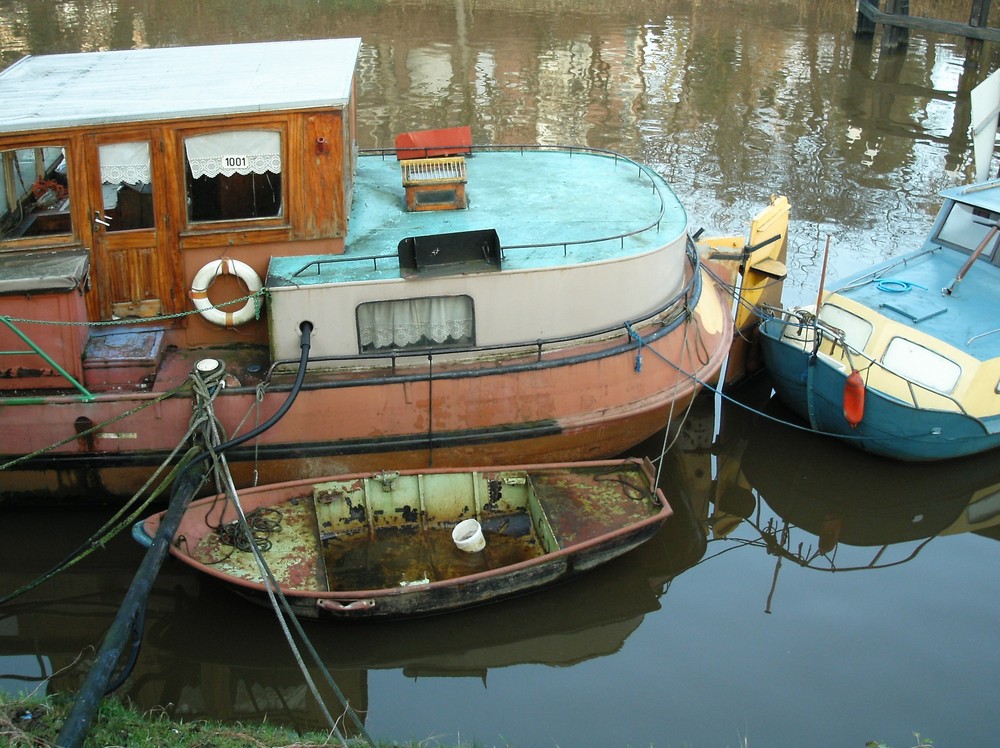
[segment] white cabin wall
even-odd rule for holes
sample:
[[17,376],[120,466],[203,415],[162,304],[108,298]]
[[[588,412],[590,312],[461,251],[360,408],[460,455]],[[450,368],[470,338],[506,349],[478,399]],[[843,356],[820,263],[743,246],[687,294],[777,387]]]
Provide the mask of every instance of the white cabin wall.
[[639,320],[679,292],[684,285],[686,264],[685,239],[682,235],[670,245],[645,254],[612,261],[537,269],[347,283],[323,284],[272,288],[269,310],[272,358],[297,358],[299,351],[299,325],[304,319],[313,322],[312,355],[355,355],[358,351],[355,310],[361,302],[462,294],[472,295],[475,305],[476,342],[480,345],[498,345],[564,336],[620,325],[627,320]]

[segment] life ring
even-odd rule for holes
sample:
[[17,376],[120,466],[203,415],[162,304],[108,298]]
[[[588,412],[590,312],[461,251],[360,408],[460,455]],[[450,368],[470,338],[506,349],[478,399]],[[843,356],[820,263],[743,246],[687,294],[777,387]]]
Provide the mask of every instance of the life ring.
[[256,298],[249,298],[244,306],[235,312],[229,312],[216,308],[208,297],[208,290],[219,275],[232,275],[243,281],[251,295],[256,294],[262,287],[262,280],[249,265],[241,261],[228,258],[221,258],[210,262],[203,266],[194,277],[189,293],[196,308],[204,319],[214,324],[229,328],[241,325],[255,318],[257,306]]

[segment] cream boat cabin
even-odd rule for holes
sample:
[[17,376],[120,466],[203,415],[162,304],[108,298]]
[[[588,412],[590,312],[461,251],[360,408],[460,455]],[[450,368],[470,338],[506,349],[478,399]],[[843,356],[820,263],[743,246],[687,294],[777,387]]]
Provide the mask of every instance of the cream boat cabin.
[[[276,426],[226,454],[239,484],[374,469],[577,460],[618,455],[659,430],[719,371],[732,343],[731,299],[705,269],[687,233],[687,214],[663,179],[647,167],[613,153],[566,147],[472,145],[469,127],[400,135],[395,149],[360,152],[356,143],[355,69],[362,46],[357,38],[204,47],[26,57],[0,74],[0,349],[0,495],[5,500],[127,498],[187,439],[188,424],[203,405],[189,378],[196,368],[219,366],[226,386],[211,403],[221,427],[233,435],[269,419],[295,390],[295,401]],[[783,251],[788,202],[781,199],[751,232],[751,244],[764,238]],[[712,240],[715,251],[739,249],[743,238]],[[293,381],[307,355],[309,368],[299,388]]]

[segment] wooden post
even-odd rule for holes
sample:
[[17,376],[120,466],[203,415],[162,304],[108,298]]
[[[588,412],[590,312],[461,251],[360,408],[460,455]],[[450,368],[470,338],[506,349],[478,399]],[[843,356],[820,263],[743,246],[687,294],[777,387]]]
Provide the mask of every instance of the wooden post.
[[857,15],[855,36],[858,38],[873,38],[876,25],[869,15],[865,13],[866,8],[877,12],[879,10],[880,0],[857,0]]
[[[970,13],[969,26],[975,28],[984,28],[988,26],[991,0],[972,0],[972,7]],[[966,70],[973,70],[979,67],[982,59],[983,45],[983,39],[968,38],[966,41],[964,66]]]
[[882,25],[881,51],[893,51],[906,48],[908,44],[908,29],[913,28],[934,32],[954,35],[966,38],[966,54],[965,67],[969,69],[978,67],[982,56],[983,41],[1000,42],[1000,29],[988,26],[991,0],[970,0],[971,6],[969,22],[965,24],[918,16],[911,17],[909,11],[909,0],[886,0],[887,6],[884,12],[880,8],[880,0],[855,0],[857,13],[855,37],[859,39],[872,39],[877,26]]
[[972,7],[970,15],[969,25],[978,28],[987,27],[990,10],[991,0],[972,0]]
[[[894,25],[891,21],[883,26],[881,49],[885,51],[904,49],[908,46],[908,27]],[[909,0],[888,0],[886,12],[894,16],[909,16]]]

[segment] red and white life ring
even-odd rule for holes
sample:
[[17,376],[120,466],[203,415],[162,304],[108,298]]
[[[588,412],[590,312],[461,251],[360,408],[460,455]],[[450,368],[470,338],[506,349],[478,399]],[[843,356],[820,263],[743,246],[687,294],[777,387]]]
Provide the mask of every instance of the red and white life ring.
[[234,312],[229,312],[216,308],[208,297],[208,290],[219,275],[232,275],[240,279],[246,286],[250,294],[256,294],[262,287],[262,280],[249,265],[241,261],[228,258],[221,258],[210,262],[201,268],[195,276],[189,293],[196,308],[205,319],[211,323],[229,328],[241,325],[253,319],[256,315],[256,298],[249,298],[244,306]]

